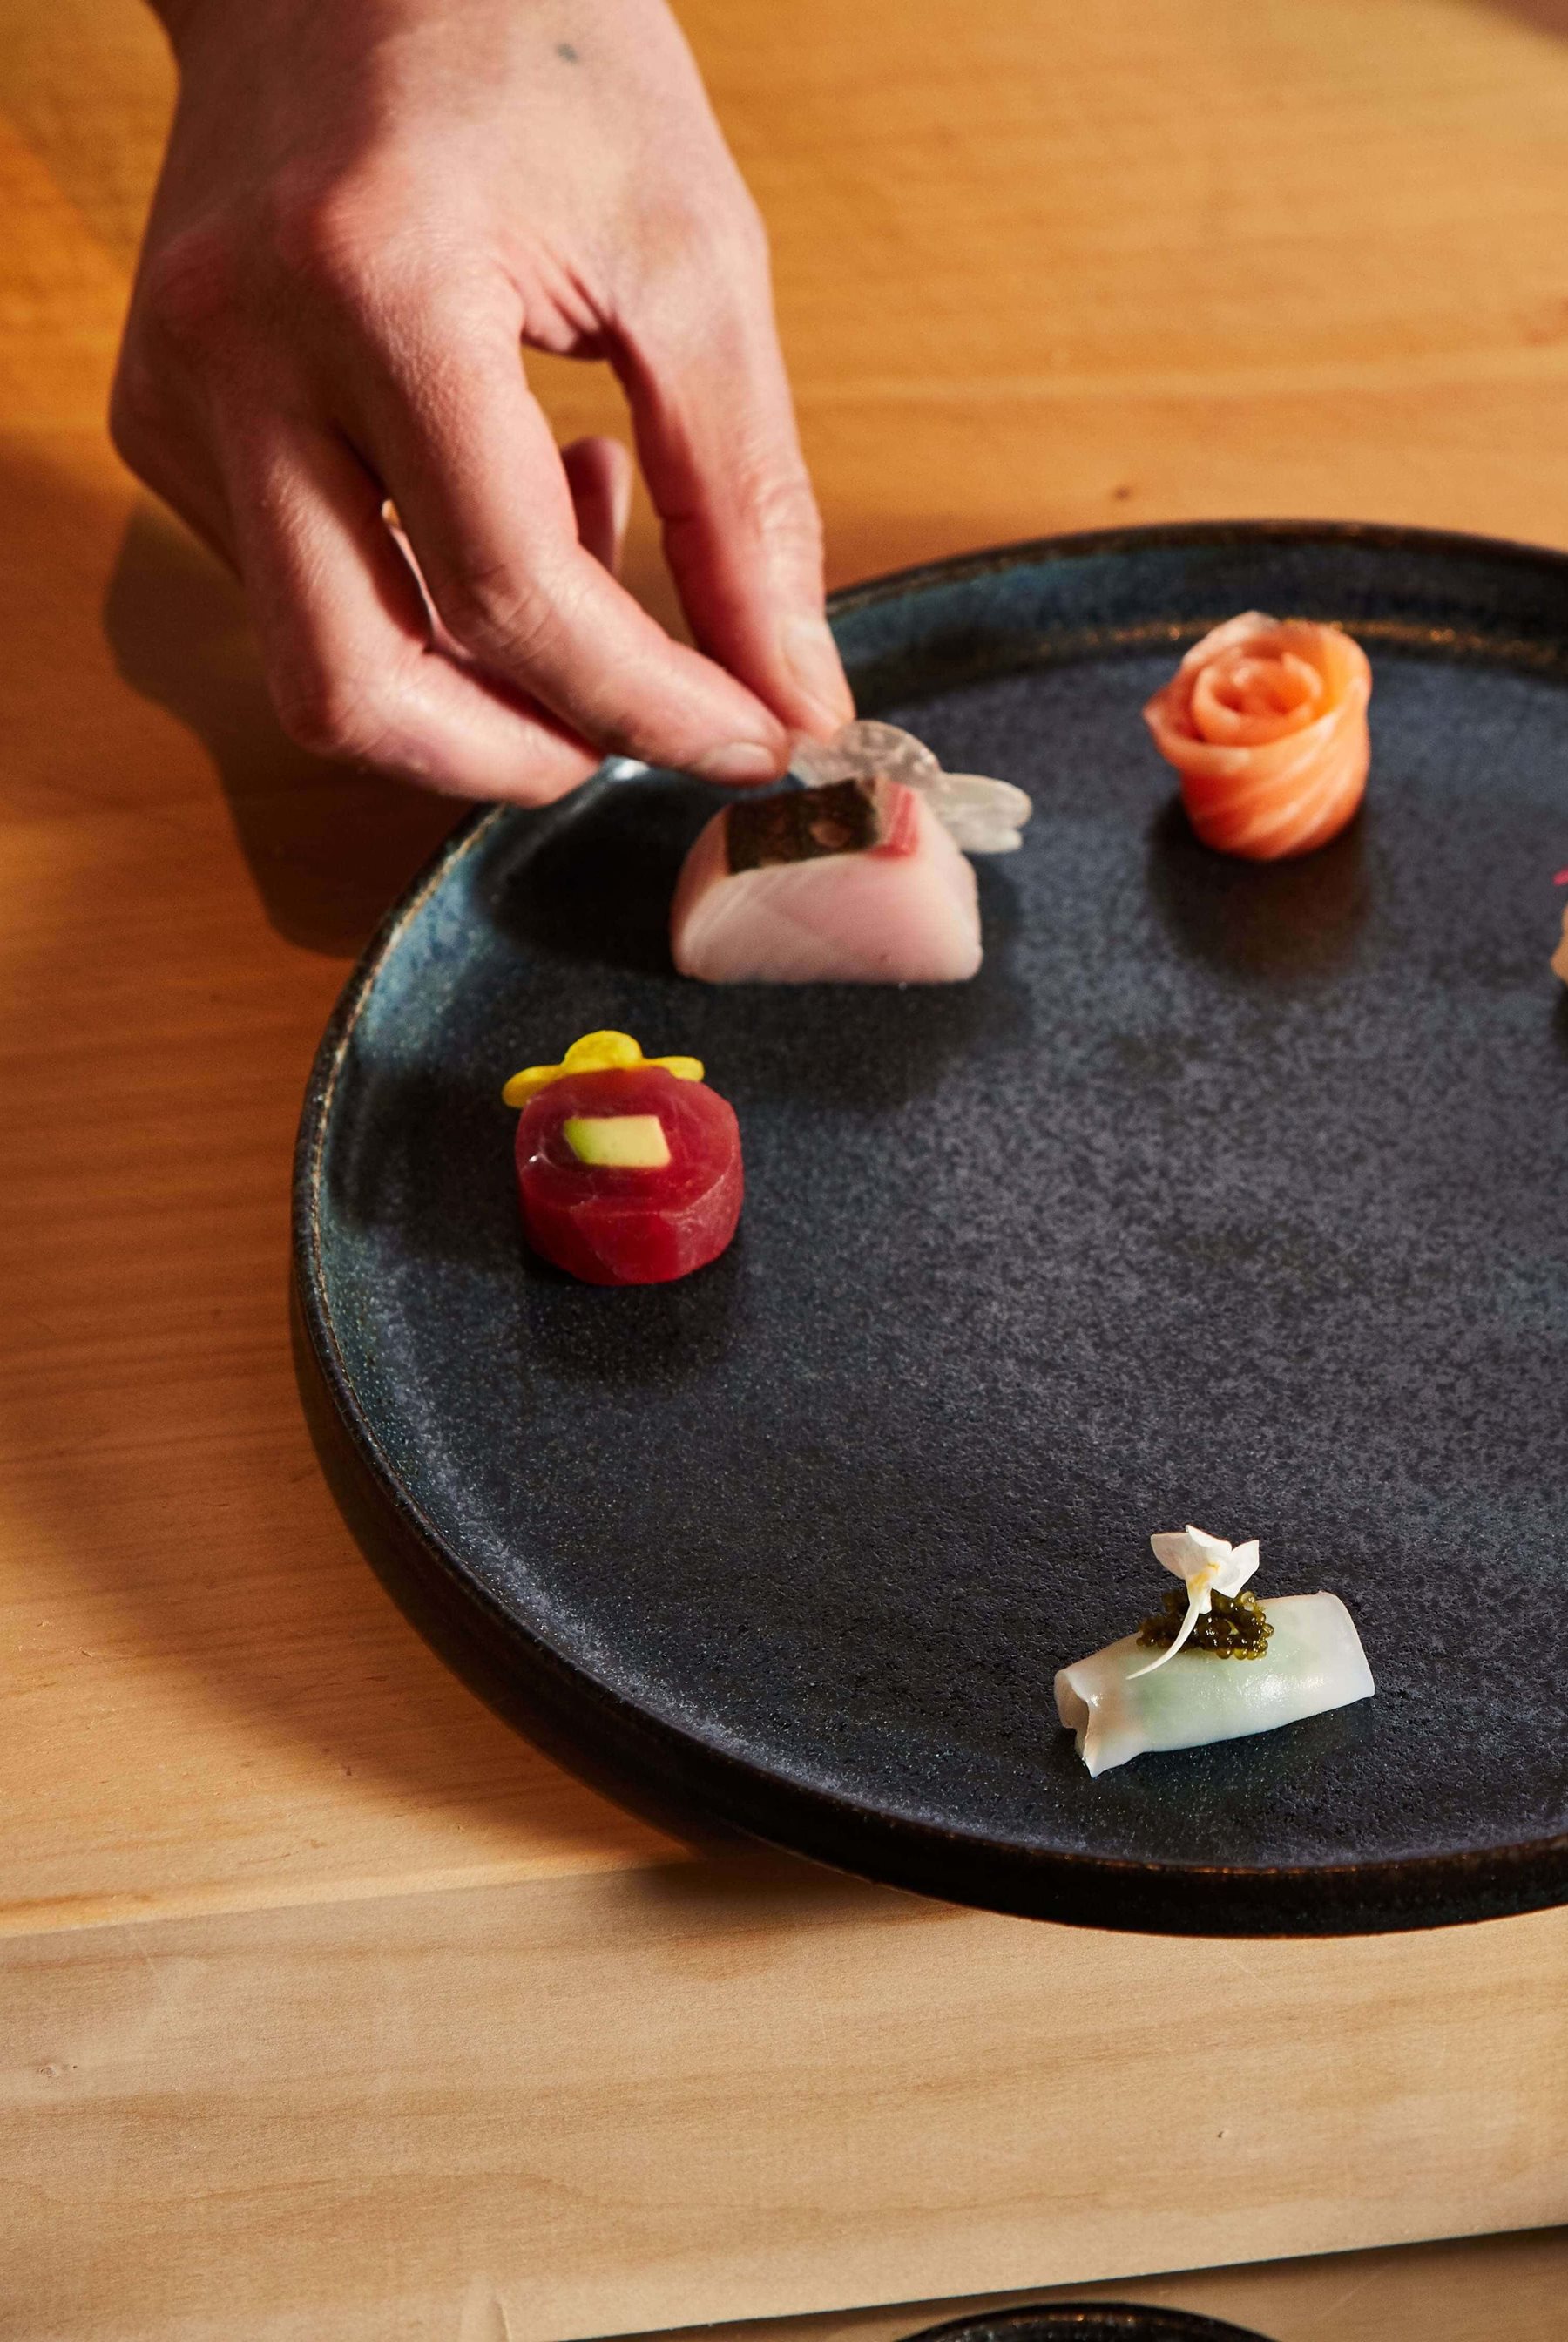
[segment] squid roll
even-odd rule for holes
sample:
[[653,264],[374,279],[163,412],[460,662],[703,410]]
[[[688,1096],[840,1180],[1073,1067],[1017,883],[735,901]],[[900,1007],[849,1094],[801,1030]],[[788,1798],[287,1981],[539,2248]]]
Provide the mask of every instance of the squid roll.
[[1261,1601],[1242,1588],[1257,1565],[1256,1542],[1238,1548],[1193,1528],[1151,1540],[1163,1565],[1185,1580],[1185,1600],[1173,1589],[1162,1611],[1134,1634],[1057,1672],[1054,1684],[1057,1712],[1093,1777],[1144,1754],[1194,1746],[1267,1731],[1372,1696],[1375,1687],[1354,1623],[1342,1600],[1330,1591]]

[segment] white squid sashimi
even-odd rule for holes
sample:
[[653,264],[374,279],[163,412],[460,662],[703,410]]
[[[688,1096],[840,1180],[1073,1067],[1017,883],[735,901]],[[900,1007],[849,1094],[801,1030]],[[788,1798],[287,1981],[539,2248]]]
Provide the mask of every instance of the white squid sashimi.
[[679,971],[708,982],[843,982],[938,983],[968,979],[981,965],[982,950],[975,874],[926,801],[894,781],[857,779],[731,804],[704,826],[683,866],[672,908],[670,941]]
[[1054,1688],[1060,1722],[1076,1735],[1077,1750],[1094,1777],[1146,1752],[1190,1747],[1270,1730],[1371,1696],[1375,1687],[1354,1623],[1337,1595],[1320,1593],[1272,1599],[1261,1606],[1273,1632],[1262,1656],[1243,1661],[1187,1645],[1164,1665],[1150,1666],[1149,1646],[1132,1635],[1056,1673]]

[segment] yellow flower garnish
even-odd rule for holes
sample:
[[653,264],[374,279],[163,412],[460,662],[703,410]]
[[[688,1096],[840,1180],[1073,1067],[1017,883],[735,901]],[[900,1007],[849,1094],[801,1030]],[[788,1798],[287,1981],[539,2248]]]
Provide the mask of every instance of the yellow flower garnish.
[[694,1057],[675,1056],[646,1060],[638,1043],[626,1034],[604,1029],[581,1037],[569,1048],[560,1065],[529,1066],[515,1075],[505,1084],[502,1095],[504,1105],[517,1109],[539,1092],[559,1079],[571,1075],[607,1069],[631,1069],[651,1063],[680,1080],[701,1081],[704,1076],[704,1065]]

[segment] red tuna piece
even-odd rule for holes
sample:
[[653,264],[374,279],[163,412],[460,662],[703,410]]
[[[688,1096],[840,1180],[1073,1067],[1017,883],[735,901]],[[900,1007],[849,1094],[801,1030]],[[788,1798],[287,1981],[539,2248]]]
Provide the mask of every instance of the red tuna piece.
[[[565,1073],[533,1095],[519,1118],[515,1156],[523,1218],[529,1241],[546,1259],[585,1282],[614,1286],[671,1281],[703,1266],[727,1248],[737,1224],[744,1190],[739,1131],[733,1107],[700,1080],[679,1078],[650,1061],[632,1066]],[[649,1167],[584,1162],[566,1135],[568,1121],[655,1117],[668,1150],[668,1163]]]

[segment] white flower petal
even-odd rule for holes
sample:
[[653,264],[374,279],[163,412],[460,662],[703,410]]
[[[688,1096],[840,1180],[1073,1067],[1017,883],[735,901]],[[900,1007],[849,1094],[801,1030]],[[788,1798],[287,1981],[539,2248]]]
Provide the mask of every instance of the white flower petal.
[[1151,1546],[1162,1566],[1184,1580],[1204,1566],[1212,1556],[1208,1549],[1215,1542],[1189,1528],[1182,1532],[1158,1533],[1151,1536]]
[[1233,1548],[1222,1566],[1214,1582],[1216,1589],[1229,1597],[1234,1597],[1259,1566],[1259,1543],[1254,1539]]
[[1229,1557],[1233,1547],[1228,1540],[1213,1536],[1189,1523],[1185,1532],[1208,1561],[1220,1562]]
[[1151,1546],[1161,1565],[1179,1576],[1185,1577],[1189,1565],[1189,1542],[1183,1532],[1157,1533],[1151,1536]]

